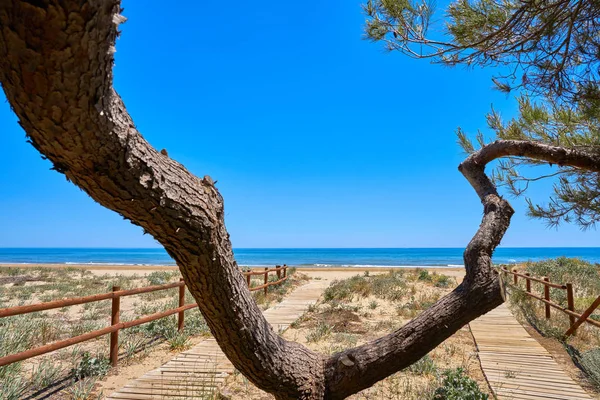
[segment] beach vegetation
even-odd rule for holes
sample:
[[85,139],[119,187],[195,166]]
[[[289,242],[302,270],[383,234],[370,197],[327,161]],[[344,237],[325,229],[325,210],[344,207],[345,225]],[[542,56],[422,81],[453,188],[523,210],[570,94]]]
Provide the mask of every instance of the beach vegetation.
[[93,355],[88,352],[83,352],[78,363],[71,371],[72,376],[77,380],[80,380],[89,377],[101,377],[107,374],[110,368],[109,360],[104,356],[97,354]]
[[166,338],[169,345],[170,350],[179,352],[187,349],[191,346],[190,341],[190,336],[185,333],[178,332]]
[[490,396],[482,391],[476,382],[466,374],[462,368],[458,368],[453,370],[448,370],[444,372],[442,385],[436,389],[433,398],[435,400],[487,400]]
[[[532,298],[525,293],[524,279],[520,279],[518,286],[510,285],[510,304],[514,313],[522,322],[530,324],[545,337],[553,339],[566,349],[567,353],[572,357],[574,364],[580,368],[596,390],[600,390],[599,368],[600,340],[600,328],[584,323],[578,329],[576,334],[565,338],[565,332],[570,328],[570,321],[567,315],[557,311],[551,311],[551,318],[546,320],[544,303]],[[520,272],[528,272],[534,277],[548,277],[551,282],[563,284],[572,282],[575,299],[575,310],[580,313],[587,309],[600,294],[600,265],[574,258],[559,257],[559,258],[526,263],[520,267]],[[550,300],[563,307],[567,307],[567,298],[565,289],[550,288]],[[542,294],[542,285],[532,282],[532,291]],[[600,310],[596,309],[591,316],[592,319],[600,319]]]

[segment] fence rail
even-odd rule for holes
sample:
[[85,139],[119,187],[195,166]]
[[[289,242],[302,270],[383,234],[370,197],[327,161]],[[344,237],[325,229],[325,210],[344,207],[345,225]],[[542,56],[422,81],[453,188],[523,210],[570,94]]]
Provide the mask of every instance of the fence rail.
[[[119,286],[114,286],[112,292],[88,296],[58,300],[42,303],[0,309],[0,318],[25,314],[76,305],[112,299],[111,318],[111,324],[104,328],[96,330],[31,349],[22,352],[0,357],[0,367],[67,347],[105,335],[110,333],[110,360],[112,367],[118,364],[119,330],[133,327],[172,315],[178,314],[177,324],[180,331],[184,328],[185,311],[197,307],[197,304],[185,304],[185,283],[182,278],[179,282],[145,287],[127,290],[121,290]],[[179,287],[178,298],[178,307],[160,312],[148,315],[132,321],[120,322],[120,301],[121,297],[171,289]],[[273,268],[265,267],[264,271],[249,271],[243,272],[250,291],[255,291],[263,289],[266,296],[269,287],[283,282],[288,278],[287,271],[288,267],[286,265]],[[264,275],[264,284],[250,288],[251,276]],[[268,273],[274,273],[278,276],[276,281],[268,282]]]
[[[545,277],[541,279],[533,277],[528,273],[519,273],[515,268],[511,271],[505,267],[501,267],[501,272],[506,275],[513,275],[513,283],[516,287],[519,282],[519,278],[525,279],[525,294],[545,304],[545,315],[546,319],[551,319],[551,308],[554,308],[569,316],[569,329],[565,332],[565,336],[575,335],[577,330],[581,324],[587,323],[600,328],[600,322],[590,318],[591,314],[600,306],[600,296],[582,313],[575,312],[574,303],[574,293],[572,283],[560,284],[550,282],[549,278]],[[566,308],[554,302],[550,298],[550,288],[565,290],[567,298],[567,306]],[[544,290],[543,297],[532,292],[531,282],[542,284]]]

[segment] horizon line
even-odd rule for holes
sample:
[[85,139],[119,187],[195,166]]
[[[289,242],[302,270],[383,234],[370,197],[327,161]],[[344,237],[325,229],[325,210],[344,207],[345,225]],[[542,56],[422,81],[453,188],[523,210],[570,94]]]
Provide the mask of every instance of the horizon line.
[[[354,249],[368,250],[371,249],[375,250],[398,249],[464,249],[466,246],[457,247],[453,246],[427,247],[423,246],[415,246],[413,247],[233,247],[234,250],[308,250],[331,249],[335,250]],[[66,247],[36,246],[26,247],[28,246],[14,246],[12,247],[0,247],[0,250],[15,249],[85,249],[108,250],[152,250],[159,249],[164,250],[163,246],[147,247],[90,247],[86,246]],[[503,248],[510,249],[516,249],[567,248],[590,249],[600,249],[600,246],[499,246],[495,249]]]

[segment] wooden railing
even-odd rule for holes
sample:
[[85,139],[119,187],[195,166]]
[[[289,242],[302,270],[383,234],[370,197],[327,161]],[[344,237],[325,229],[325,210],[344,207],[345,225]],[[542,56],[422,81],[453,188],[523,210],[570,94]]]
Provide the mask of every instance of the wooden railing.
[[[111,292],[81,297],[57,300],[48,302],[0,309],[0,318],[13,316],[106,300],[112,299],[111,320],[110,326],[31,349],[22,352],[0,357],[0,367],[67,347],[105,335],[110,333],[110,360],[112,367],[118,364],[119,330],[133,327],[172,315],[178,314],[177,326],[180,331],[184,328],[185,311],[197,307],[197,304],[185,304],[185,283],[182,278],[179,282],[126,290],[121,290],[119,286],[113,286]],[[171,289],[178,288],[178,296],[179,302],[177,308],[151,314],[132,321],[120,322],[120,301],[121,297]],[[280,284],[287,279],[287,266],[272,268],[265,267],[264,271],[249,271],[243,272],[250,291],[264,289],[265,296],[269,286]],[[250,287],[251,277],[255,275],[264,275],[264,284],[254,287]],[[278,279],[272,282],[268,282],[268,273],[275,273]]]
[[[569,329],[565,332],[565,336],[575,335],[579,326],[585,322],[600,328],[600,322],[589,318],[594,311],[600,306],[600,296],[581,314],[575,311],[573,286],[571,283],[559,284],[550,282],[549,278],[545,277],[541,279],[533,277],[528,273],[519,273],[515,268],[511,271],[505,267],[501,267],[501,272],[506,275],[512,275],[513,279],[513,283],[516,287],[519,283],[519,278],[525,279],[525,294],[545,304],[545,315],[546,319],[551,319],[551,308],[555,308],[569,316]],[[567,303],[566,308],[554,302],[550,298],[550,288],[553,288],[566,291]],[[543,285],[543,297],[532,292],[531,282],[539,283]]]

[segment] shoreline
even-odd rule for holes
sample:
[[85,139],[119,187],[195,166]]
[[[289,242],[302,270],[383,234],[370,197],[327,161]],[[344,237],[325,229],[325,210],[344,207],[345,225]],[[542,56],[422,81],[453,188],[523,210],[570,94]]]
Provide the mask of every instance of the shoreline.
[[[409,270],[426,269],[431,272],[448,275],[460,279],[465,275],[465,267],[416,266],[391,267],[381,266],[378,267],[296,267],[296,271],[304,273],[314,278],[323,278],[334,279],[352,276],[351,274],[369,272],[378,273],[396,270]],[[0,263],[0,268],[21,268],[25,269],[44,268],[57,270],[71,268],[87,270],[97,275],[109,273],[114,273],[124,275],[144,274],[156,271],[177,271],[178,267],[174,265],[116,265],[112,264],[108,265],[86,264],[42,264],[44,263],[16,264]],[[262,267],[254,267],[258,269]]]
[[[0,268],[37,268],[60,269],[74,268],[79,269],[108,270],[138,270],[142,271],[165,270],[179,270],[177,265],[146,264],[98,263],[4,263],[0,262]],[[329,265],[325,266],[317,265],[313,266],[301,265],[288,265],[289,268],[295,268],[299,271],[309,270],[310,271],[317,270],[340,271],[358,270],[363,271],[375,271],[399,269],[429,269],[452,270],[463,270],[465,266],[459,265],[392,265],[388,266],[384,265],[351,265],[345,266]],[[272,268],[276,265],[240,265],[241,268],[260,269],[267,267]]]

